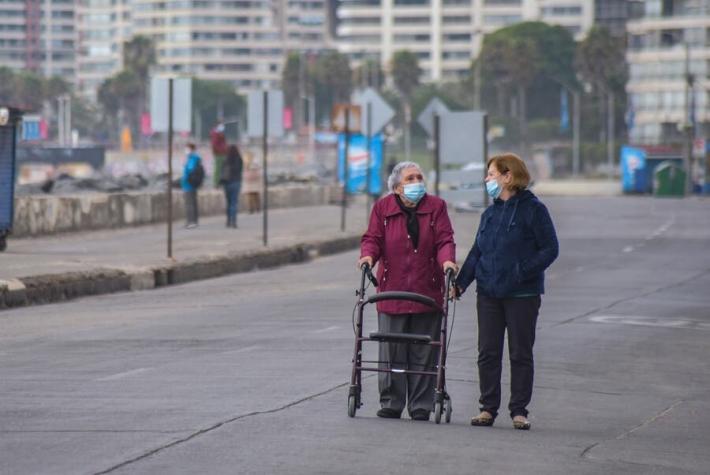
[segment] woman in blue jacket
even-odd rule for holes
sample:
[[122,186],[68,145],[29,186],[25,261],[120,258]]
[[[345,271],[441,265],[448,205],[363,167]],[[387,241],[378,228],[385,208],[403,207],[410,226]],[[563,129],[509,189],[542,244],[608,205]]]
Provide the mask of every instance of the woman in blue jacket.
[[[184,193],[185,206],[186,210],[186,228],[190,229],[198,226],[199,216],[198,198],[197,194],[204,178],[204,173],[199,179],[197,184],[191,179],[191,175],[193,175],[198,167],[202,167],[201,162],[201,158],[196,151],[196,145],[193,143],[188,143],[185,150],[186,158],[183,173],[181,180],[181,186]],[[203,169],[199,171],[203,172]]]
[[544,289],[544,272],[558,256],[558,243],[554,226],[547,209],[528,188],[530,176],[524,161],[514,154],[504,154],[490,158],[487,165],[486,189],[494,201],[482,215],[475,241],[456,280],[457,293],[461,295],[472,282],[476,279],[478,326],[478,363],[480,387],[480,414],[472,418],[471,424],[477,426],[492,426],[497,415],[501,398],[501,377],[504,336],[507,329],[511,372],[511,394],[509,408],[514,428],[524,430],[530,429],[527,406],[531,400],[534,374],[533,351],[536,323]]

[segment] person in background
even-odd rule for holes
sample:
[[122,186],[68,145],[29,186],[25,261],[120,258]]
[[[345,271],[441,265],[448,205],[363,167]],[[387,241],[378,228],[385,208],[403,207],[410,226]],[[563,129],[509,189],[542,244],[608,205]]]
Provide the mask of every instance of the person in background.
[[511,395],[508,407],[515,429],[530,430],[527,407],[532,397],[534,369],[533,350],[537,320],[544,290],[544,272],[558,256],[559,248],[554,225],[546,206],[529,190],[530,176],[524,161],[516,155],[508,153],[491,157],[487,165],[486,189],[493,202],[482,214],[474,243],[456,279],[456,295],[461,295],[472,282],[476,279],[478,328],[478,361],[480,396],[480,413],[470,420],[473,426],[492,426],[497,415],[501,400],[501,378],[504,338],[507,330],[511,373]]
[[210,139],[214,163],[213,162],[214,169],[213,182],[216,189],[221,183],[221,174],[225,157],[228,149],[225,132],[225,126],[220,120],[210,133]]
[[[405,291],[418,293],[431,298],[441,306],[444,298],[444,273],[448,268],[456,272],[454,236],[445,201],[427,193],[421,168],[414,162],[405,161],[394,166],[388,181],[389,194],[376,202],[371,213],[368,228],[361,240],[361,256],[357,264],[360,269],[365,263],[371,268],[377,263],[378,292],[389,291]],[[412,420],[428,421],[434,405],[434,376],[379,372],[380,407],[377,417],[399,419],[406,406]],[[379,332],[427,334],[437,341],[441,330],[441,315],[422,303],[394,300],[377,302]],[[435,347],[424,345],[411,345],[404,343],[382,342],[379,348],[379,359],[382,369],[395,369],[402,366],[417,369],[431,370],[436,364],[438,351]]]
[[261,169],[251,153],[246,152],[246,157],[242,191],[244,192],[247,200],[247,206],[249,214],[259,212],[261,207],[260,192],[262,185],[262,178]]
[[242,182],[243,160],[237,145],[232,145],[228,147],[227,155],[224,161],[221,174],[221,182],[223,186],[225,195],[227,219],[226,227],[237,228],[238,199]]
[[198,214],[198,199],[197,195],[200,184],[196,183],[193,177],[199,170],[202,166],[200,157],[196,151],[196,145],[193,143],[188,143],[185,149],[186,159],[181,181],[181,185],[183,190],[186,210],[186,228],[190,229],[198,226],[199,217]]

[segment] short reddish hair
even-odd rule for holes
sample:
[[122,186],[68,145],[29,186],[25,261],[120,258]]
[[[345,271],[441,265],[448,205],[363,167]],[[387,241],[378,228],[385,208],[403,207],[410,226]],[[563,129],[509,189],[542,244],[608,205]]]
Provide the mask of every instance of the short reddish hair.
[[496,155],[490,158],[487,163],[487,170],[491,165],[495,165],[496,169],[502,174],[510,172],[512,176],[511,188],[517,191],[521,191],[528,187],[531,180],[530,174],[523,160],[518,156],[512,153],[503,153],[505,154]]

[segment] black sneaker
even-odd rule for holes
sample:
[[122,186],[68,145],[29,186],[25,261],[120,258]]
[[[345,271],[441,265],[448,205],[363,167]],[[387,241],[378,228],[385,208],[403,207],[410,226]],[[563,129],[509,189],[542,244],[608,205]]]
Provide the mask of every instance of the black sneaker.
[[382,409],[378,410],[376,415],[381,418],[399,419],[401,417],[401,413],[393,409],[389,408],[380,408]]
[[430,417],[430,412],[426,410],[422,409],[418,409],[413,411],[410,415],[411,419],[417,421],[428,421]]

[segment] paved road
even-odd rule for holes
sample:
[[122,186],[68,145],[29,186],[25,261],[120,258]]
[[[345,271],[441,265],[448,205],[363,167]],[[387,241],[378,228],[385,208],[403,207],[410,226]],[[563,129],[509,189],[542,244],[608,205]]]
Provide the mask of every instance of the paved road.
[[[477,386],[473,298],[467,294],[457,307],[449,369],[449,388],[455,408],[451,425],[376,419],[376,380],[365,380],[364,406],[354,420],[346,417],[346,397],[352,342],[350,318],[357,278],[354,252],[320,259],[310,263],[144,292],[88,298],[66,304],[0,311],[0,474],[73,473],[398,473],[480,473],[589,474],[706,473],[710,464],[710,365],[710,214],[707,200],[659,201],[646,198],[547,199],[560,234],[562,255],[548,274],[548,293],[544,299],[536,349],[536,383],[531,412],[533,431],[514,431],[504,416],[491,428],[472,428],[467,422],[476,409]],[[459,259],[464,257],[473,235],[458,227]]]

